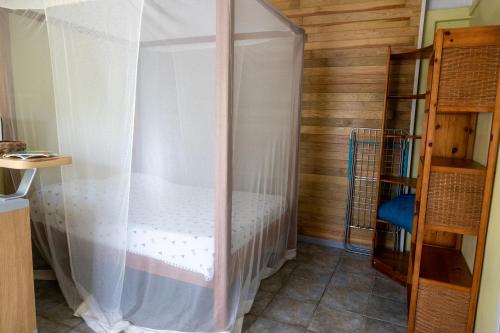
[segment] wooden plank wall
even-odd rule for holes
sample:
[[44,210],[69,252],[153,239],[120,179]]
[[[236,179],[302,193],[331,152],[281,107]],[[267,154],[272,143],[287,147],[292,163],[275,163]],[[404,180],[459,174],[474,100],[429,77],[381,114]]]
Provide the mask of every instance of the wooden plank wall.
[[[353,127],[380,128],[383,113],[385,60],[387,45],[391,46],[397,53],[416,48],[420,20],[421,0],[273,0],[273,4],[292,20],[306,30],[305,61],[303,91],[301,139],[301,161],[299,211],[299,234],[330,240],[342,241],[344,230],[347,184],[348,137]],[[398,127],[408,128],[410,119],[410,102],[406,101],[396,106],[400,112],[393,120]],[[371,244],[371,233],[353,233],[353,241],[362,244]],[[412,85],[414,67],[410,66],[401,83]]]

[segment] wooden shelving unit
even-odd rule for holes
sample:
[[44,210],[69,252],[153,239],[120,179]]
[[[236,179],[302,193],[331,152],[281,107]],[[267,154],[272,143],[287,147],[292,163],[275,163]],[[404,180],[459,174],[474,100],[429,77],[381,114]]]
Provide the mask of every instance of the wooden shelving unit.
[[[398,73],[393,73],[391,69],[402,65],[407,66],[415,65],[417,60],[429,58],[432,54],[432,46],[404,53],[392,54],[390,49],[388,50],[387,63],[385,101],[385,109],[382,128],[384,133],[381,144],[382,148],[393,142],[413,142],[421,139],[421,136],[413,135],[396,135],[386,132],[388,128],[395,128],[391,122],[391,114],[397,105],[393,105],[401,100],[414,101],[427,98],[430,94],[426,93],[415,94],[411,91],[401,91],[398,81]],[[407,284],[408,265],[410,256],[409,252],[401,252],[393,247],[397,236],[394,230],[394,225],[389,222],[377,218],[375,224],[372,248],[372,263],[373,267],[403,285]],[[400,193],[408,192],[417,187],[417,179],[405,177],[405,174],[396,171],[386,165],[386,160],[383,156],[383,149],[379,151],[379,170],[377,196],[377,209],[376,213],[378,218],[378,208],[383,201],[390,199]],[[408,83],[405,87],[412,87]]]
[[[500,27],[469,28],[440,30],[436,34],[433,58],[430,63],[428,87],[430,93],[426,101],[423,142],[421,146],[419,172],[416,190],[416,202],[408,276],[408,289],[410,297],[408,331],[423,333],[431,332],[450,333],[473,332],[492,192],[492,187],[498,153],[500,124]],[[489,147],[485,165],[473,160],[475,135],[479,113],[492,112],[490,141],[479,143]],[[472,267],[468,266],[461,249],[464,234],[476,237],[476,248]]]

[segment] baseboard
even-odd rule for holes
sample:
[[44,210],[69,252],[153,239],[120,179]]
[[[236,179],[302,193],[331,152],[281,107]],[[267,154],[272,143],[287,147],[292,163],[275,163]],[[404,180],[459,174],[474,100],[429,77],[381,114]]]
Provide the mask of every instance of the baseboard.
[[344,245],[343,242],[338,241],[334,240],[329,240],[323,239],[307,236],[302,235],[298,235],[298,240],[305,243],[309,243],[333,248],[344,249]]
[[[301,242],[313,244],[320,245],[333,248],[344,249],[344,243],[340,241],[323,239],[302,235],[298,235],[298,241],[302,241]],[[361,245],[355,245],[358,247],[365,249],[370,250],[370,247]]]

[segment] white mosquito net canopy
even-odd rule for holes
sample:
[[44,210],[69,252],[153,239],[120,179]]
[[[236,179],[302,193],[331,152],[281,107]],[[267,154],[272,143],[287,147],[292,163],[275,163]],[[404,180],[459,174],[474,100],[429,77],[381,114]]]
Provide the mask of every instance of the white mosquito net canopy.
[[[287,21],[266,2],[257,0],[234,0],[233,41],[229,87],[225,93],[217,65],[222,50],[216,40],[216,0],[73,0],[19,1],[0,0],[0,109],[2,114],[4,139],[24,140],[30,149],[44,149],[72,155],[73,165],[61,168],[45,169],[39,173],[30,196],[31,215],[35,244],[54,270],[68,304],[97,332],[240,332],[243,315],[249,311],[261,280],[275,272],[295,254],[300,88],[302,67],[303,33]],[[231,101],[229,114],[217,106],[217,97],[228,93]],[[20,176],[10,172],[7,183],[14,186]]]

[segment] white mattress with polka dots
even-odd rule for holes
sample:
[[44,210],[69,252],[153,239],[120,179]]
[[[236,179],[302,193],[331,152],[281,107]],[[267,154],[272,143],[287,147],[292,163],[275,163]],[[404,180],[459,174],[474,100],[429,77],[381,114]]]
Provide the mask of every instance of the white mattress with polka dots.
[[[118,190],[127,189],[127,185],[120,185],[117,180],[84,181],[73,182],[62,187],[60,184],[45,186],[33,193],[30,200],[32,221],[43,222],[60,230],[68,230],[69,235],[118,248],[126,248],[130,252],[162,261],[170,265],[201,274],[208,280],[213,279],[214,245],[214,189],[174,184],[157,177],[134,173],[131,178],[129,200],[126,195],[119,195]],[[286,211],[286,200],[282,196],[266,194],[234,191],[233,196],[232,233],[232,251],[236,251],[247,243],[268,224],[279,219]]]

